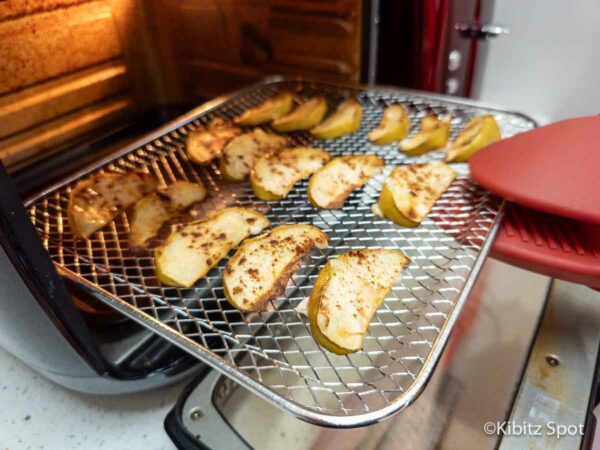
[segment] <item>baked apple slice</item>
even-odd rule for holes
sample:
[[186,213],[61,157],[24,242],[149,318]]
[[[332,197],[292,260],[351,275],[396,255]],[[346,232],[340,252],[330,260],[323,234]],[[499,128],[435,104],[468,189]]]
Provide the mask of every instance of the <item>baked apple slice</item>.
[[[439,124],[440,124],[440,120],[437,115],[433,114],[429,114],[421,118],[419,125],[421,131],[429,131],[438,128]],[[441,120],[448,118],[449,120],[449,116],[444,116]]]
[[260,311],[264,310],[268,302],[282,294],[291,276],[298,267],[299,260],[308,254],[313,247],[324,248],[328,245],[328,236],[315,226],[297,224],[280,226],[260,236],[245,240],[225,267],[223,279],[225,296],[232,305],[243,311]]
[[220,156],[223,149],[233,138],[241,134],[241,129],[220,118],[215,118],[205,127],[190,131],[187,136],[186,141],[186,150],[189,158],[192,162],[202,165],[208,164],[211,160]]
[[362,348],[364,337],[372,318],[405,267],[410,261],[401,251],[392,249],[364,249],[344,253],[337,258],[329,261],[320,272],[308,301],[307,309],[312,335],[318,343],[331,352],[342,355],[354,352]]
[[493,116],[491,115],[486,115],[473,118],[467,123],[454,142],[450,144],[447,153],[446,162],[466,162],[474,153],[490,144],[499,141],[501,138],[500,130]]
[[327,110],[327,103],[325,98],[321,96],[312,97],[312,98],[301,104],[294,110],[290,113],[273,121],[271,125],[276,131],[283,132],[290,132],[298,130],[305,130],[313,128],[321,122]]
[[314,206],[319,208],[330,209],[342,207],[351,192],[363,186],[370,178],[379,173],[384,165],[384,161],[380,158],[374,155],[352,155],[335,158],[313,174],[309,182],[307,191],[309,202]]
[[383,145],[404,139],[408,133],[410,128],[410,118],[408,113],[402,105],[398,104],[394,104],[385,108],[380,124],[368,134],[368,139],[372,142],[379,145]]
[[149,195],[136,202],[133,208],[130,224],[129,246],[135,248],[140,248],[147,247],[148,240],[157,235],[163,224],[174,217],[180,212],[188,208],[194,204],[202,201],[206,198],[207,192],[203,185],[184,181],[177,181],[165,189]]
[[201,220],[182,225],[171,234],[162,246],[155,248],[155,263],[157,276],[161,282],[167,285],[183,287],[190,287],[199,279],[205,276],[223,258],[244,239],[253,234],[257,234],[270,224],[268,220],[263,214],[250,209],[239,207],[232,207],[220,210]]
[[412,137],[401,142],[400,145],[400,150],[406,154],[412,156],[420,155],[436,149],[444,148],[447,144],[451,129],[451,117],[447,115],[440,119],[432,115],[427,115],[421,121],[421,129]]
[[362,115],[362,106],[354,99],[347,99],[341,103],[333,114],[324,121],[309,131],[316,137],[324,139],[331,138],[336,138],[346,134],[350,134],[356,131],[360,126]]
[[254,126],[268,123],[289,113],[293,106],[293,96],[291,92],[282,92],[268,99],[259,105],[246,111],[234,120],[237,124],[245,126]]
[[432,162],[399,167],[395,168],[386,180],[382,189],[378,203],[374,208],[374,213],[387,218],[402,226],[411,227],[417,226],[428,214],[436,202],[452,183],[456,176],[456,172],[446,164],[440,161]]
[[154,176],[137,171],[131,171],[126,173],[106,173],[98,174],[78,182],[70,193],[68,207],[68,218],[73,234],[79,238],[88,238],[95,232],[111,221],[123,210],[157,188],[158,182]]
[[233,139],[224,149],[221,157],[220,164],[221,173],[226,180],[233,181],[242,181],[246,179],[250,173],[256,161],[263,156],[269,155],[279,148],[285,147],[288,143],[287,139],[284,137],[268,133],[260,129],[256,129],[248,133],[243,134]]
[[285,198],[295,183],[315,172],[331,159],[331,155],[324,150],[308,147],[296,147],[282,149],[268,156],[260,158],[256,163],[250,175],[250,182],[255,195],[261,200],[279,200]]

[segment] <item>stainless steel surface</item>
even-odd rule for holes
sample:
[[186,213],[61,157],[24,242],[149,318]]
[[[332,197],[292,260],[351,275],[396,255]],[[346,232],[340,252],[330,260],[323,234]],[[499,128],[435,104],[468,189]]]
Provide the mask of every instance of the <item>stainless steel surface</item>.
[[[488,258],[475,285],[435,372],[421,395],[410,408],[382,423],[353,430],[332,430],[305,423],[273,407],[214,371],[192,391],[184,402],[182,419],[185,427],[192,435],[199,435],[203,443],[214,449],[222,448],[233,449],[245,447],[231,431],[237,432],[256,449],[269,450],[292,448],[298,450],[322,448],[351,449],[393,449],[422,450],[445,449],[483,450],[495,448],[500,438],[484,433],[484,424],[489,421],[502,421],[507,417],[520,381],[544,306],[550,280],[546,277],[522,270]],[[204,414],[193,421],[190,415],[199,410]]]
[[[30,214],[49,252],[64,273],[111,306],[211,365],[277,406],[309,422],[339,427],[351,427],[377,422],[415,401],[431,374],[486,255],[499,219],[500,202],[473,183],[464,164],[454,165],[460,175],[419,228],[402,228],[372,215],[371,206],[376,202],[384,177],[394,165],[443,158],[441,150],[413,159],[400,154],[395,145],[375,146],[368,143],[365,134],[379,122],[384,105],[399,101],[407,107],[415,124],[425,113],[452,114],[453,136],[473,114],[493,113],[505,137],[535,127],[527,117],[452,99],[386,88],[358,88],[289,80],[263,83],[205,105],[153,134],[147,139],[133,144],[114,157],[29,201]],[[198,214],[231,204],[249,206],[265,213],[273,223],[311,223],[323,229],[331,238],[329,249],[313,251],[303,262],[286,289],[285,296],[274,301],[275,313],[243,314],[230,307],[223,296],[221,277],[225,259],[191,290],[163,286],[156,280],[152,254],[133,255],[127,247],[128,222],[125,213],[87,241],[76,241],[71,234],[66,214],[69,193],[76,179],[99,171],[127,171],[135,168],[150,171],[165,185],[179,179],[202,180],[212,196],[198,208]],[[318,141],[305,132],[290,135],[297,145],[318,145],[337,155],[368,152],[380,155],[387,163],[386,173],[371,180],[363,189],[354,193],[342,209],[330,211],[315,210],[306,201],[306,180],[298,184],[282,202],[257,201],[248,184],[223,183],[216,164],[199,168],[188,161],[184,148],[185,134],[215,116],[229,118],[283,89],[291,89],[301,98],[319,93],[327,96],[332,106],[347,96],[356,96],[365,111],[359,132],[334,140]],[[307,319],[294,309],[310,292],[318,272],[328,259],[348,250],[366,247],[390,247],[402,249],[413,261],[372,320],[363,350],[347,356],[336,356],[320,348],[310,334]]]
[[[248,444],[229,423],[223,419],[221,411],[217,405],[221,405],[230,396],[228,385],[222,382],[222,375],[216,371],[211,371],[203,380],[201,384],[202,388],[194,390],[194,399],[193,406],[187,408],[187,403],[183,410],[184,415],[183,420],[188,430],[200,441],[211,449],[225,449],[229,450],[248,449]],[[264,435],[268,433],[267,429],[260,422],[256,424]],[[255,417],[265,419],[265,415],[261,415],[262,411],[254,411]],[[276,411],[280,414],[286,414],[270,406],[269,408]],[[305,422],[298,422],[308,426]]]
[[492,24],[482,24],[460,23],[456,23],[455,28],[464,38],[479,39],[485,39],[485,40],[498,37],[504,34],[509,34],[510,30],[504,26]]
[[535,450],[558,449],[574,449],[580,447],[600,342],[600,293],[584,286],[555,279],[549,296],[548,305],[530,356],[523,381],[510,417],[504,428],[506,432],[500,446],[500,450],[527,449]]
[[378,51],[379,30],[380,16],[380,0],[368,0],[363,3],[363,8],[368,8],[368,13],[369,21],[368,28],[369,32],[367,54],[368,59],[367,66],[367,74],[366,83],[372,85],[376,82]]

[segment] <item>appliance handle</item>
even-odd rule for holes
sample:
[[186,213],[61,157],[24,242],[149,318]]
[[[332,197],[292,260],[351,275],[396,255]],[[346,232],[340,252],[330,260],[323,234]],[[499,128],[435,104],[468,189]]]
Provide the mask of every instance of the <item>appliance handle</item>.
[[[252,450],[252,448],[224,417],[214,403],[214,398],[217,393],[216,388],[222,376],[217,370],[208,370],[197,383],[193,383],[183,392],[178,401],[165,420],[165,429],[177,447],[181,450],[194,450],[198,449],[209,450],[218,450],[222,449],[235,450]],[[195,436],[190,433],[184,422],[184,416],[199,423],[203,433]],[[193,405],[187,405],[190,392],[194,392],[194,400]]]
[[482,24],[460,23],[456,23],[455,28],[462,37],[471,39],[486,40],[498,37],[505,34],[509,34],[510,30],[506,27],[494,24]]

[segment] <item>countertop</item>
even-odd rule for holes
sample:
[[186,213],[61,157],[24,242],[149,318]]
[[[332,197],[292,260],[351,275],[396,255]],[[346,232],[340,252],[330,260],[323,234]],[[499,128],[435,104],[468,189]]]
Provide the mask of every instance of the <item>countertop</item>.
[[143,448],[148,450],[171,449],[175,448],[163,428],[164,419],[184,387],[185,383],[141,393],[116,396],[100,396],[73,392],[56,385],[34,371],[0,347],[0,436],[0,450],[43,449],[51,450],[100,449],[134,449]]

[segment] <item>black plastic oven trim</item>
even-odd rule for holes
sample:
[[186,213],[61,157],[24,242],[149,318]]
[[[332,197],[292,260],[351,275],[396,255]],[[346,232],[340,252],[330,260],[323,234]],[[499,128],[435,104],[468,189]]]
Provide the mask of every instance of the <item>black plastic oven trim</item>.
[[3,164],[0,161],[0,232],[0,244],[34,298],[53,324],[79,355],[86,360],[97,373],[103,375],[109,372],[110,366],[100,352],[73,301],[62,279],[57,272],[32,223],[20,197]]

